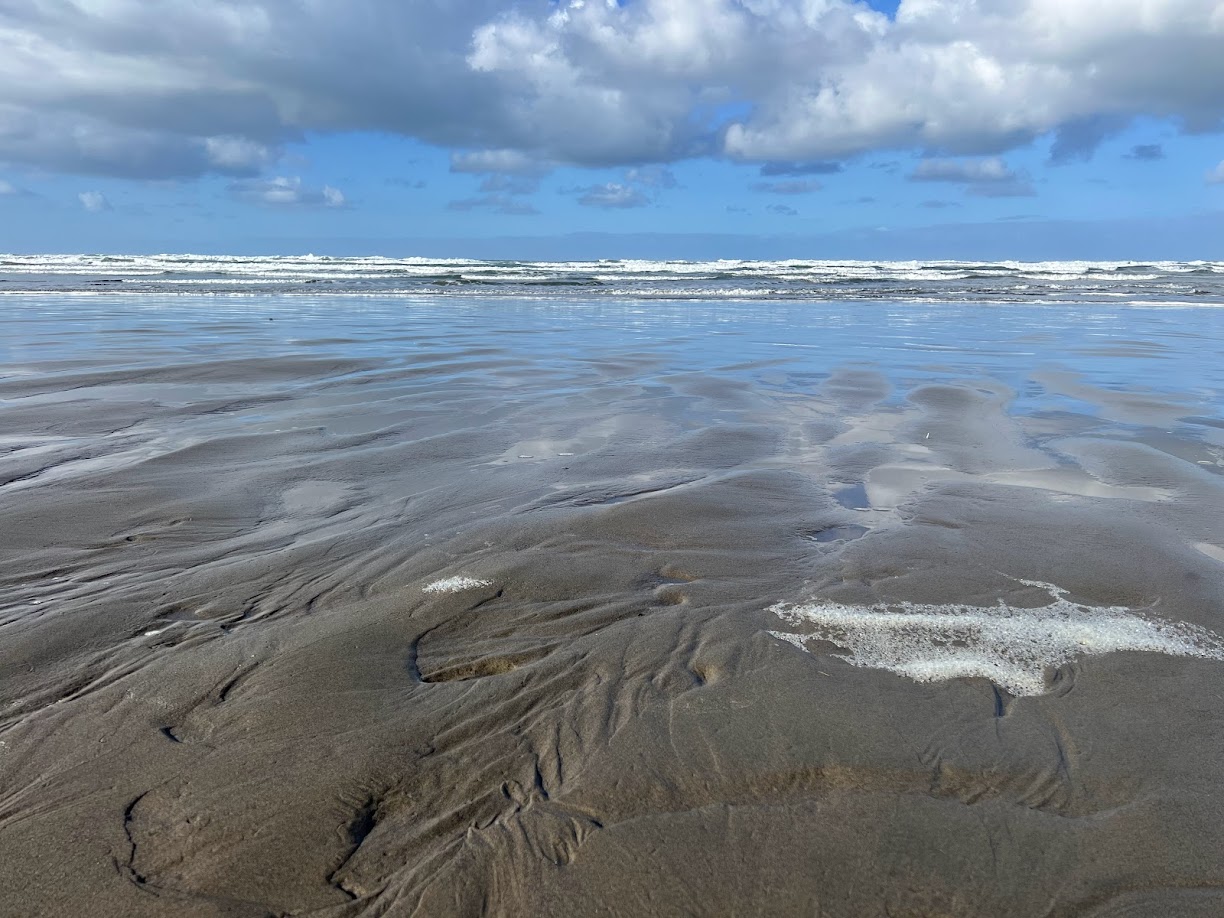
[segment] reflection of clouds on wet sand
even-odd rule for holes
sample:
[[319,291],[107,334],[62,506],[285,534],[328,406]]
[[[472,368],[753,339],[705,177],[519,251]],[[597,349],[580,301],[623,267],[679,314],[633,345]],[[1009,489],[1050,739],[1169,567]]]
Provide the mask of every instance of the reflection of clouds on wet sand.
[[[94,301],[14,307],[0,344],[16,365],[0,378],[0,743],[0,913],[26,914],[33,893],[63,915],[93,895],[101,913],[153,915],[175,909],[477,915],[488,902],[505,914],[808,914],[904,914],[915,883],[926,913],[1015,916],[1084,911],[1080,890],[1146,889],[1159,915],[1168,882],[1224,885],[1222,667],[1215,663],[1224,567],[1222,436],[1210,398],[1183,390],[1169,405],[1195,412],[1161,429],[1120,423],[1031,382],[1034,349],[1067,361],[1086,315],[881,304],[571,306],[457,299]],[[1117,384],[1155,398],[1149,358],[1084,353],[1085,379],[1124,365]],[[1215,387],[1218,363],[1169,331],[1170,365]],[[997,716],[982,676],[1027,699]],[[1151,337],[1195,319],[1144,313]],[[1058,333],[1019,349],[1001,343],[1054,323]],[[1168,849],[1169,837],[1193,839],[1194,856]]]

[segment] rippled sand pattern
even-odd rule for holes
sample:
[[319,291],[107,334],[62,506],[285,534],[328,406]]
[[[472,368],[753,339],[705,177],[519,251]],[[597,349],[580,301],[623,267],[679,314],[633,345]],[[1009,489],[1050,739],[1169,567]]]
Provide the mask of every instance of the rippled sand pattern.
[[981,307],[943,303],[601,303],[578,299],[10,297],[0,373],[0,915],[433,917],[455,915],[1184,916],[1224,915],[1224,670],[1217,635],[1224,634],[1224,313],[1214,309]]

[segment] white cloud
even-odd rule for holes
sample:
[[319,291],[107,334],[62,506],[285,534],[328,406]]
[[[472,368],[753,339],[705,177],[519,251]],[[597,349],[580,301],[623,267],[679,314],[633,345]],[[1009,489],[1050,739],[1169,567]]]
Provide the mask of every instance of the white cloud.
[[488,174],[492,173],[521,176],[537,176],[547,173],[551,168],[550,164],[543,162],[521,151],[508,149],[495,150],[457,151],[450,155],[450,171],[454,173]]
[[779,165],[773,175],[805,175],[802,168],[877,149],[921,149],[946,155],[991,156],[1053,131],[1055,160],[1074,159],[1139,115],[1169,119],[1194,131],[1221,128],[1224,109],[1224,9],[1219,0],[901,0],[895,20],[850,0],[524,0],[510,8],[501,0],[352,0],[344,5],[283,0],[174,0],[153,4],[129,0],[0,2],[0,161],[54,171],[167,179],[211,173],[250,178],[276,162],[282,148],[311,132],[369,130],[410,136],[463,152],[451,162],[456,172],[540,175],[556,163],[632,167],[709,154]]
[[1011,170],[999,157],[972,159],[947,159],[935,158],[921,160],[909,177],[910,181],[955,183],[964,184],[969,194],[984,197],[1028,197],[1036,194],[1028,175]]
[[1216,166],[1207,172],[1206,177],[1206,181],[1210,184],[1224,184],[1224,161],[1222,161]]
[[340,190],[326,185],[316,189],[304,185],[299,177],[276,177],[265,180],[245,180],[231,183],[229,190],[234,197],[247,202],[275,208],[308,208],[312,207],[341,208],[347,206],[347,200]]
[[219,171],[241,174],[246,173],[254,174],[277,159],[275,152],[267,146],[241,137],[211,137],[203,139],[203,145],[209,164]]
[[812,193],[823,189],[822,183],[812,180],[793,179],[780,181],[754,183],[751,187],[754,191],[765,193],[785,195],[795,195]]
[[658,165],[645,165],[625,170],[622,181],[614,181],[576,188],[564,189],[564,193],[576,194],[578,203],[582,206],[606,209],[624,209],[644,207],[653,203],[660,192],[678,187],[678,183],[673,173],[665,167]]
[[109,201],[103,193],[96,191],[86,191],[78,194],[78,199],[82,207],[87,211],[91,213],[98,213],[111,210],[112,208]]
[[646,206],[651,203],[650,198],[642,191],[632,185],[614,182],[608,182],[579,189],[578,203],[583,206],[607,209],[626,209]]
[[678,187],[678,181],[670,169],[657,164],[637,167],[626,170],[626,182],[646,187],[661,189],[672,189]]
[[483,176],[477,196],[449,202],[447,208],[458,212],[485,208],[499,214],[521,216],[538,214],[538,210],[530,203],[515,197],[531,194],[538,190],[541,177],[551,171],[551,164],[516,150],[501,149],[497,150],[455,151],[450,156],[450,172]]
[[8,181],[0,179],[0,197],[7,196],[15,196],[20,193],[19,189]]
[[1010,170],[1002,160],[996,157],[981,159],[962,160],[948,159],[924,159],[916,167],[909,177],[914,181],[953,182],[1007,182],[1016,180],[1016,173]]
[[895,20],[844,0],[642,0],[629,4],[574,2],[533,15],[508,14],[479,29],[470,61],[476,68],[519,82],[521,116],[547,134],[547,114],[565,110],[584,122],[596,115],[623,131],[634,130],[643,152],[665,137],[673,155],[684,155],[702,140],[688,132],[694,114],[717,102],[746,103],[751,113],[726,127],[721,150],[734,158],[778,161],[835,158],[877,148],[920,147],[963,153],[996,152],[1065,126],[1065,155],[1076,155],[1097,137],[1138,114],[1180,117],[1199,127],[1218,125],[1224,112],[1224,95],[1211,88],[1224,84],[1224,15],[1217,0],[1081,0],[1022,0],[1004,5],[955,0],[903,0]]

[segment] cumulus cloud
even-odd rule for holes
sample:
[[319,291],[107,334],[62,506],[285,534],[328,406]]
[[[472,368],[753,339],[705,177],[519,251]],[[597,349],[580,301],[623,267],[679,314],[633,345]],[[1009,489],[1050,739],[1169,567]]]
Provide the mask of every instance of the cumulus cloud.
[[969,194],[985,197],[1026,197],[1036,195],[1028,175],[1011,170],[999,157],[972,159],[956,159],[934,158],[921,160],[909,176],[909,181],[956,183],[964,185]]
[[538,214],[536,207],[521,197],[537,192],[542,177],[551,171],[553,165],[514,149],[454,151],[450,159],[450,172],[482,176],[476,196],[449,202],[447,208],[454,211],[488,210],[505,215],[525,216]]
[[299,177],[277,177],[265,180],[246,180],[230,183],[229,192],[236,198],[246,202],[274,208],[345,208],[348,202],[340,190],[327,185],[317,188],[305,186]]
[[510,6],[499,0],[351,0],[346,4],[274,0],[169,0],[156,4],[127,0],[28,0],[0,3],[0,161],[54,171],[142,178],[174,178],[216,173],[243,180],[275,165],[284,147],[313,132],[380,131],[456,149],[455,171],[529,175],[557,163],[623,168],[707,155],[778,165],[764,177],[822,174],[812,166],[879,149],[919,149],[942,155],[991,156],[1049,134],[1055,162],[1089,156],[1095,145],[1139,116],[1165,118],[1196,132],[1221,128],[1224,112],[1224,9],[1218,0],[1019,0],[1002,4],[965,0],[901,0],[893,18],[853,0],[527,0]]
[[106,196],[102,193],[98,191],[86,191],[78,194],[78,199],[82,207],[87,211],[91,213],[98,213],[111,210],[112,206]]
[[672,171],[661,165],[648,165],[627,169],[622,180],[572,188],[563,189],[563,193],[575,194],[581,206],[605,209],[623,209],[643,207],[652,204],[661,192],[678,187],[678,183]]
[[1222,161],[1206,174],[1206,181],[1210,184],[1224,184],[1224,161]]
[[789,180],[785,181],[765,182],[754,183],[751,187],[755,192],[785,195],[796,195],[812,193],[824,188],[820,182],[812,180]]

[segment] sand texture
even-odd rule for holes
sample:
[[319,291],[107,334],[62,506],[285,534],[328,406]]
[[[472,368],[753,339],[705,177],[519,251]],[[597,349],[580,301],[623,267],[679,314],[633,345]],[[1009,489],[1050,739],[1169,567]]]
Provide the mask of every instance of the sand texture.
[[[700,916],[1205,918],[1224,914],[1224,432],[1213,369],[1221,366],[1218,318],[1138,318],[1129,334],[1165,349],[1197,383],[1158,383],[1147,356],[1090,358],[1072,334],[1032,338],[1053,316],[930,319],[926,331],[879,313],[772,325],[660,309],[645,333],[636,314],[488,304],[439,314],[398,304],[280,305],[275,313],[198,301],[165,308],[27,302],[0,376],[0,911],[4,916]],[[839,334],[873,338],[863,354],[836,346]]]

